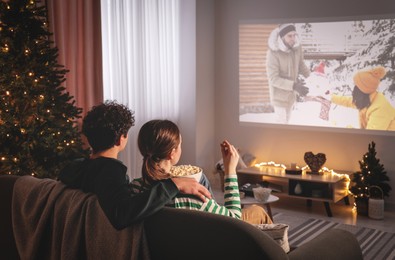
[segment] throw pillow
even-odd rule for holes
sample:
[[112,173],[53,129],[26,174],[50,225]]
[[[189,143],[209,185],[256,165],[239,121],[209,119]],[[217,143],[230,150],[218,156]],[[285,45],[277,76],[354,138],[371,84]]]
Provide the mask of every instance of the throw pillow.
[[253,226],[255,226],[259,229],[267,234],[275,240],[283,249],[287,254],[290,250],[290,249],[288,241],[288,234],[289,226],[285,224],[257,224]]

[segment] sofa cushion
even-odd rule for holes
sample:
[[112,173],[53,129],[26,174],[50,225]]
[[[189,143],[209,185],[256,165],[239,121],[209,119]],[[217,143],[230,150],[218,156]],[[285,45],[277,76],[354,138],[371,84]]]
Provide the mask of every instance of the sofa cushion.
[[255,226],[259,229],[266,233],[268,235],[275,240],[275,242],[279,244],[287,254],[290,250],[290,247],[288,241],[288,234],[289,226],[285,224],[257,224],[253,226]]

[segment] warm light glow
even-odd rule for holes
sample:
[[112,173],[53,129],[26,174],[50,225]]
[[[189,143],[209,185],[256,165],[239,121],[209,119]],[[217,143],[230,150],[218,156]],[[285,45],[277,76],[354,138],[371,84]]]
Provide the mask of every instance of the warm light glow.
[[255,167],[270,166],[275,167],[279,167],[285,169],[286,169],[286,166],[283,164],[278,164],[272,161],[268,162],[263,162],[256,164],[255,163]]

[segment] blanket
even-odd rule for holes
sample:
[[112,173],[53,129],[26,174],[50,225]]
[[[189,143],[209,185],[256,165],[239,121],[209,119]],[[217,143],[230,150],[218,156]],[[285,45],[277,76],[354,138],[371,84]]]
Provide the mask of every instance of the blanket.
[[141,222],[119,231],[114,228],[108,220],[101,208],[95,195],[68,188],[60,182],[50,179],[39,179],[29,176],[24,176],[17,179],[14,187],[12,205],[12,219],[16,245],[21,259],[149,259],[148,247],[143,227],[143,223]]

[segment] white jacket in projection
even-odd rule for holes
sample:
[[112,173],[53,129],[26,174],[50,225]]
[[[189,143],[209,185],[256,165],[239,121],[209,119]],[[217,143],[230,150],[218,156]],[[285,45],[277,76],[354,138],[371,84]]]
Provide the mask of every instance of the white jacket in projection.
[[304,62],[303,51],[301,46],[299,37],[296,38],[296,42],[292,49],[285,46],[279,35],[279,28],[275,28],[271,33],[268,40],[268,47],[266,61],[268,81],[269,81],[270,97],[273,106],[278,106],[289,107],[293,105],[296,99],[296,95],[293,89],[293,85],[300,74],[307,78],[310,74],[310,71]]

